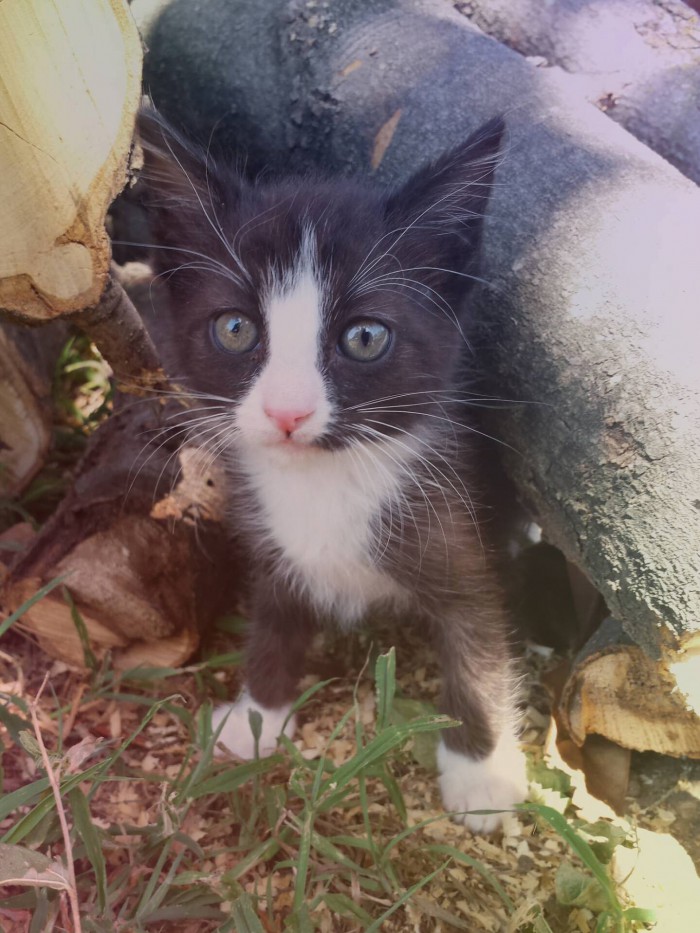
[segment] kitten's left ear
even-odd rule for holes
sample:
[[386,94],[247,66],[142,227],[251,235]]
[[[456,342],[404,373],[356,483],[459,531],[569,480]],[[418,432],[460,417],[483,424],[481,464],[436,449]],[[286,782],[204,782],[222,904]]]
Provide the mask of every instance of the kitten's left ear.
[[389,196],[386,206],[386,215],[393,228],[407,230],[401,237],[418,246],[434,233],[452,242],[452,247],[443,241],[447,252],[454,252],[457,243],[461,247],[453,260],[453,266],[460,256],[464,260],[479,248],[483,218],[491,192],[505,125],[503,118],[499,116],[486,123],[464,142],[414,174],[404,185]]

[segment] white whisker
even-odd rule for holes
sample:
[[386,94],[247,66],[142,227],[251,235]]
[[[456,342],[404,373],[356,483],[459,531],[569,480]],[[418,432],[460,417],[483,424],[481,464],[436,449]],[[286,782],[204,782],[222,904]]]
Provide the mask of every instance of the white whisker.
[[[418,441],[422,446],[446,465],[463,491],[464,495],[462,495],[453,481],[441,470],[434,464],[420,454],[416,454],[422,463],[434,477],[435,473],[446,482],[457,498],[462,503],[470,516],[481,543],[475,508],[468,491],[452,463],[424,439],[407,430],[393,426],[383,422],[370,419],[370,423],[379,425],[392,431],[397,430],[408,437]],[[442,494],[452,522],[453,518],[449,502],[444,488],[437,481],[437,486]],[[390,435],[386,435],[389,440],[411,451],[410,446]]]
[[[174,150],[168,138],[163,133],[163,139],[173,159],[179,167],[186,179],[197,201],[206,220],[228,254],[234,262],[247,282],[252,285],[251,277],[238,255],[224,235],[215,213],[216,224],[206,210],[196,186],[190,177]],[[208,165],[205,165],[205,174],[208,194],[211,202],[211,192],[208,180]]]
[[116,239],[111,242],[116,245],[120,245],[175,252],[186,255],[190,255],[204,260],[208,270],[221,275],[238,285],[243,285],[241,278],[231,269],[222,263],[210,256],[183,246],[169,246],[147,242],[116,240]]

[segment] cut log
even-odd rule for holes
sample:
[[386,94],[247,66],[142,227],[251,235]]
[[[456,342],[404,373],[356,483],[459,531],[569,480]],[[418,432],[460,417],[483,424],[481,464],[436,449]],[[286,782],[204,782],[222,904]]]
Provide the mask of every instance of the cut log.
[[700,759],[700,717],[693,706],[697,699],[697,684],[689,697],[680,686],[687,680],[692,685],[698,673],[696,654],[689,654],[675,663],[682,667],[688,663],[695,676],[684,678],[683,672],[669,672],[654,662],[625,635],[618,624],[608,618],[575,660],[560,699],[559,709],[565,729],[578,746],[583,746],[590,735],[602,736],[622,747],[644,751],[651,750],[676,757],[686,756]]
[[109,277],[110,248],[103,221],[108,207],[125,182],[134,124],[141,91],[141,43],[125,0],[5,0],[0,6],[0,59],[3,63],[3,80],[0,86],[0,266],[0,308],[28,321],[50,320],[60,314],[97,305]]
[[[0,311],[28,324],[69,316],[90,335],[126,388],[139,391],[165,381],[143,322],[119,282],[109,274],[110,248],[105,229],[105,211],[126,182],[135,116],[141,93],[141,43],[125,0],[7,0],[0,5],[0,59],[3,63],[0,117]],[[168,418],[179,403],[122,404],[120,412],[95,433],[70,494],[24,555],[13,565],[4,589],[4,608],[14,611],[51,579],[63,578],[70,599],[58,587],[24,614],[21,625],[32,631],[48,652],[77,665],[85,661],[83,635],[98,658],[110,649],[118,666],[182,663],[197,646],[200,628],[225,601],[228,586],[218,578],[229,548],[221,517],[219,477],[214,466],[206,472],[196,466],[207,457],[199,450],[174,450],[168,444],[150,448],[142,432],[171,429]],[[39,455],[46,442],[20,410],[32,407],[29,396],[6,406],[14,455],[20,438]],[[0,357],[13,363],[2,370],[16,395],[32,377],[14,353]],[[34,469],[16,455],[11,465],[14,490]],[[75,622],[71,598],[86,628],[83,634]],[[146,461],[137,465],[145,446]]]
[[86,663],[85,646],[71,607],[72,600],[84,625],[90,650],[99,659],[109,650],[116,668],[182,665],[198,647],[201,630],[219,613],[234,605],[240,569],[224,526],[224,492],[220,470],[202,449],[179,445],[180,437],[173,437],[189,413],[178,402],[143,401],[127,403],[93,435],[70,493],[28,548],[11,567],[3,600],[8,615],[53,579],[62,578],[70,600],[59,586],[25,612],[18,626],[34,635],[46,652],[78,667]]
[[681,0],[659,3],[648,0],[591,0],[583,5],[577,0],[557,0],[547,3],[536,0],[468,0],[457,7],[484,31],[525,55],[538,58],[538,66],[559,66],[570,74],[580,93],[696,182],[700,182],[700,122],[697,118],[697,97],[700,84],[700,16]]
[[87,332],[123,383],[139,388],[163,381],[156,354],[139,317],[120,285],[110,278],[110,246],[105,227],[106,210],[126,183],[136,113],[141,95],[141,42],[125,0],[5,0],[0,6],[0,59],[3,63],[3,80],[0,86],[0,246],[0,310],[17,320],[38,323],[69,314]]
[[14,497],[24,490],[41,468],[51,442],[53,422],[52,385],[58,356],[67,336],[67,329],[61,321],[44,328],[31,330],[7,323],[0,323],[0,497]]

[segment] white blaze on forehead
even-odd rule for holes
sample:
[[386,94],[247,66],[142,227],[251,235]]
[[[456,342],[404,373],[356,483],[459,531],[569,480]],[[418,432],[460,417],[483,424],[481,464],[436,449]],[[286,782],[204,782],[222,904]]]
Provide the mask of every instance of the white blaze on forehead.
[[301,444],[313,441],[326,431],[331,420],[332,407],[320,369],[324,290],[317,263],[313,230],[306,229],[294,265],[285,275],[272,279],[261,301],[267,336],[267,359],[260,373],[239,405],[236,414],[236,424],[242,444],[249,449],[280,441],[281,429],[266,412],[310,413],[293,435]]
[[273,283],[263,304],[263,312],[266,318],[268,338],[268,360],[259,380],[264,406],[280,407],[303,410],[316,410],[325,397],[324,385],[319,369],[320,343],[322,320],[323,291],[319,282],[315,256],[315,245],[312,232],[308,229],[304,234],[299,255],[294,268],[281,280]]

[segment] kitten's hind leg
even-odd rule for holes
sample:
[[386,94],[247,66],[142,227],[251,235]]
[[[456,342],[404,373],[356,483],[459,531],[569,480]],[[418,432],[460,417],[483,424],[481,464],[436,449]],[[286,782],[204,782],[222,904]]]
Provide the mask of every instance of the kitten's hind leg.
[[250,759],[256,756],[256,742],[251,726],[251,712],[261,716],[257,753],[261,757],[273,754],[282,733],[291,738],[296,728],[296,716],[290,712],[302,674],[306,651],[315,627],[314,614],[297,599],[285,591],[281,584],[267,579],[258,584],[253,599],[253,609],[246,648],[246,685],[235,702],[217,707],[211,720],[215,729],[223,722],[218,742],[238,757]]
[[499,829],[503,813],[477,814],[478,810],[506,811],[524,800],[527,793],[525,759],[516,736],[516,723],[514,679],[500,609],[457,611],[452,609],[437,627],[443,678],[442,711],[461,722],[461,726],[443,731],[438,750],[438,763],[441,791],[445,808],[474,832],[489,833]]

